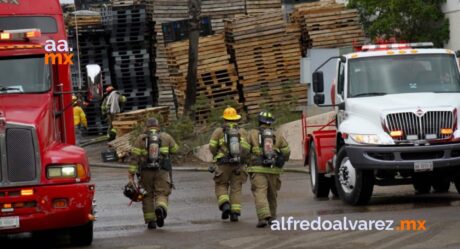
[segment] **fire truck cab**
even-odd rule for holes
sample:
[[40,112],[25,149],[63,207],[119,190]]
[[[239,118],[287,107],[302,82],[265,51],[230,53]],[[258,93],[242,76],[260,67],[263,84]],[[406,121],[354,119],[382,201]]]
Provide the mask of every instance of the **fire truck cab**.
[[[408,44],[364,45],[361,51],[331,58],[327,61],[336,61],[336,77],[331,91],[332,103],[336,113],[336,119],[311,133],[307,133],[308,124],[303,118],[304,146],[305,164],[310,166],[312,189],[316,197],[328,197],[330,190],[345,202],[352,205],[366,204],[370,201],[374,185],[386,186],[412,183],[417,193],[429,193],[432,189],[437,192],[447,192],[453,181],[460,192],[460,131],[458,126],[460,103],[460,72],[456,54],[452,50],[432,48],[432,43],[414,43]],[[323,74],[319,67],[313,74],[314,103],[324,107],[324,89]],[[334,129],[325,130],[328,125]]]
[[50,52],[45,49],[46,42],[51,40],[58,41],[66,41],[66,34],[59,0],[17,0],[13,1],[0,1],[0,234],[7,234],[48,230],[69,229],[72,242],[78,245],[90,245],[93,237],[94,205],[93,201],[95,188],[90,182],[91,176],[88,160],[85,151],[75,145],[72,105],[72,85],[70,79],[70,68],[68,64],[50,63],[46,59]]

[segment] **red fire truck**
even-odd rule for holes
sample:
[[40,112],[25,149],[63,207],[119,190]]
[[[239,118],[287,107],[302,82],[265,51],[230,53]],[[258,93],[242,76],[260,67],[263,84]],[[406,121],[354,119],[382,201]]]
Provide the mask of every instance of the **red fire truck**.
[[49,43],[66,42],[66,32],[59,0],[0,0],[0,234],[5,234],[62,229],[68,229],[73,243],[80,245],[90,245],[93,237],[94,205],[93,201],[95,188],[90,182],[91,177],[88,160],[84,150],[75,145],[71,92],[70,65],[58,60],[54,63],[45,60],[52,53],[44,46]]

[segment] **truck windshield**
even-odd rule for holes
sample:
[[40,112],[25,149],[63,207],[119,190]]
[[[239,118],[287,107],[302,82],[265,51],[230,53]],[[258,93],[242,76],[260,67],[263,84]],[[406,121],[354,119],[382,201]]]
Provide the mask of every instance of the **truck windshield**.
[[25,93],[40,93],[48,91],[50,89],[51,81],[50,65],[45,65],[43,56],[37,56],[33,57],[16,57],[0,58],[0,94]]
[[31,29],[33,28],[40,29],[43,34],[52,33],[57,33],[57,25],[56,21],[53,17],[39,16],[8,16],[6,17],[0,17],[0,30],[4,30],[27,29]]
[[350,60],[348,71],[348,97],[360,97],[402,93],[429,92],[441,93],[456,92],[460,92],[460,74],[455,60],[455,56],[446,54],[420,54],[418,55],[406,55],[392,56],[370,57]]

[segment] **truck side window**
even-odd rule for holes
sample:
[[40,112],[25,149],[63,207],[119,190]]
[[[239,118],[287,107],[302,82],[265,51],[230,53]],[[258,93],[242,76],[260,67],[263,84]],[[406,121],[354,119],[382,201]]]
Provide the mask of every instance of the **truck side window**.
[[345,74],[345,68],[343,63],[339,63],[338,77],[337,84],[337,90],[339,94],[343,97],[344,88]]

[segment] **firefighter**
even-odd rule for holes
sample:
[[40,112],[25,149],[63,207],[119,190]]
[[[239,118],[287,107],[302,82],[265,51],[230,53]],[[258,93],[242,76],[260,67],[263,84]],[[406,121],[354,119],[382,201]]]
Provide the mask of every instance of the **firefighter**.
[[172,177],[171,173],[172,169],[170,156],[178,151],[178,146],[173,138],[167,132],[161,132],[158,120],[155,118],[149,118],[146,123],[146,127],[145,132],[137,137],[133,145],[132,153],[132,160],[129,169],[129,181],[133,184],[136,173],[140,178],[140,184],[146,192],[142,201],[143,211],[145,223],[148,225],[148,229],[155,229],[157,226],[161,228],[167,215],[168,205],[168,197],[171,193],[172,183]]
[[76,144],[79,145],[82,138],[81,129],[80,131],[81,127],[82,126],[87,129],[88,128],[87,119],[85,113],[78,103],[78,99],[76,96],[72,96],[73,111],[74,119],[74,123],[76,140]]
[[269,225],[272,221],[276,219],[277,203],[277,191],[279,191],[281,186],[280,175],[285,162],[289,159],[290,153],[290,149],[288,144],[280,132],[275,131],[271,126],[275,120],[272,114],[266,111],[262,111],[258,115],[259,128],[250,130],[248,139],[251,146],[251,156],[248,164],[247,171],[250,177],[252,193],[255,199],[256,211],[259,220],[257,226],[260,228]]
[[216,129],[213,133],[209,142],[209,148],[214,157],[214,161],[218,166],[210,166],[209,171],[214,174],[215,188],[215,192],[218,202],[218,206],[222,213],[221,218],[225,220],[229,218],[233,222],[237,222],[241,212],[241,196],[242,186],[247,180],[247,175],[243,167],[246,159],[250,152],[250,147],[247,141],[247,131],[242,128],[238,127],[238,122],[242,118],[233,107],[229,107],[224,110],[223,116],[224,122],[223,127]]
[[105,90],[105,96],[102,102],[101,107],[101,111],[103,116],[105,116],[108,124],[107,136],[109,137],[109,140],[113,140],[116,136],[116,131],[113,127],[112,122],[116,114],[121,112],[123,106],[126,102],[127,98],[119,93],[113,86],[108,86]]

